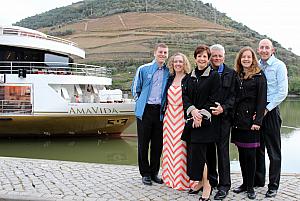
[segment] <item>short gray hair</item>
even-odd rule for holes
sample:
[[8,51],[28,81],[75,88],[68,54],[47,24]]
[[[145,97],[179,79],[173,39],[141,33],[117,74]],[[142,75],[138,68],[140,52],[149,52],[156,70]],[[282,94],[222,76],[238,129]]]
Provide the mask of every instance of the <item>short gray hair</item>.
[[218,50],[223,52],[225,56],[225,49],[222,45],[218,44],[213,44],[215,45],[210,46],[210,51],[214,50]]

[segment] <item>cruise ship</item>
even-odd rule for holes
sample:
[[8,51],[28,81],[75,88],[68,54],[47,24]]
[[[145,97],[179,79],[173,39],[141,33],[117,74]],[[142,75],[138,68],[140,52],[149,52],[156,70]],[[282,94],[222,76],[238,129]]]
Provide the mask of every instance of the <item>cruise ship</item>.
[[104,67],[92,65],[74,63],[74,58],[78,57],[85,58],[85,51],[79,48],[77,44],[71,41],[56,37],[50,36],[38,31],[16,26],[0,26],[0,136],[45,135],[119,135],[131,124],[135,121],[134,110],[135,102],[131,99],[119,89],[111,89],[112,81],[109,70]]

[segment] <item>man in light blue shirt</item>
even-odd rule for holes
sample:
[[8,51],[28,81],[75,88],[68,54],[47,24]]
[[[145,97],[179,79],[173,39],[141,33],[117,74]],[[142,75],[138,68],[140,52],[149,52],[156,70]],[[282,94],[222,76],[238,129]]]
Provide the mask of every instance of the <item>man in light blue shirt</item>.
[[[137,70],[132,85],[132,94],[136,102],[135,113],[137,121],[138,149],[138,161],[139,169],[142,179],[143,184],[148,185],[152,185],[152,181],[160,184],[164,182],[158,176],[160,165],[160,160],[163,144],[163,126],[162,122],[163,118],[161,107],[163,106],[166,99],[166,94],[165,89],[169,75],[169,71],[165,63],[168,56],[168,48],[163,42],[156,45],[154,52],[155,59],[150,63],[140,66]],[[150,145],[150,159],[148,159],[149,151],[149,143]]]
[[265,148],[267,148],[267,151],[270,162],[269,173],[269,179],[268,190],[265,197],[275,197],[277,193],[279,187],[281,168],[281,138],[280,134],[281,120],[279,110],[279,104],[286,98],[288,91],[288,84],[287,69],[285,64],[281,60],[277,59],[274,55],[275,50],[272,43],[269,39],[264,39],[259,42],[258,53],[261,57],[260,61],[260,65],[267,79],[267,103],[265,111],[265,115],[262,126],[261,145],[257,152],[257,168],[255,178],[255,186],[264,186],[265,182],[266,167],[265,166]]

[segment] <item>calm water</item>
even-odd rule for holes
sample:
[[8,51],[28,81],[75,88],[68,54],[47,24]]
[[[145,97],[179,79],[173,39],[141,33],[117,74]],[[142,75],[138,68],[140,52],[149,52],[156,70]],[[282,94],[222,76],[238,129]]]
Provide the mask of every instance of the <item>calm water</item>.
[[[100,163],[116,164],[137,165],[137,139],[134,137],[125,137],[120,139],[116,139],[93,137],[83,137],[73,138],[7,138],[0,139],[0,156],[4,156],[30,158],[47,159],[73,161]],[[299,154],[300,150],[299,141],[300,143],[300,98],[296,99],[287,99],[281,106],[281,115],[283,119],[282,138],[282,155],[283,159],[282,164],[282,172],[289,173],[300,173],[300,162],[295,155]],[[231,161],[231,167],[233,171],[240,171],[238,159],[238,153],[236,147],[231,145],[230,149]],[[131,133],[135,132],[135,125],[133,125],[124,132],[127,133]]]

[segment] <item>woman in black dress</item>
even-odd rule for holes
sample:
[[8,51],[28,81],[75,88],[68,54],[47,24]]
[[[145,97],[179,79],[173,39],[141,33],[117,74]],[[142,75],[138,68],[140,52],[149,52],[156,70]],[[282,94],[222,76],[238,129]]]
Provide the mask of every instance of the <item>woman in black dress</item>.
[[188,174],[191,180],[196,181],[201,181],[201,185],[203,185],[203,193],[199,200],[209,200],[211,191],[211,187],[207,176],[210,165],[206,159],[207,146],[211,143],[215,142],[218,136],[212,125],[211,121],[214,121],[214,117],[210,108],[216,106],[218,99],[218,91],[220,84],[220,78],[217,71],[213,71],[209,65],[210,53],[209,47],[204,45],[198,46],[194,52],[195,61],[197,66],[192,72],[183,91],[183,103],[186,113],[190,120],[190,124],[186,124],[186,127],[190,126],[188,130],[189,136],[187,141],[189,141],[188,150],[189,148],[188,157]]
[[266,105],[267,95],[267,88],[266,79],[263,73],[259,67],[257,58],[252,48],[248,47],[243,47],[236,56],[235,65],[235,70],[237,71],[236,98],[234,118],[232,132],[231,140],[238,148],[240,165],[243,179],[242,185],[232,191],[238,193],[246,191],[249,199],[255,199],[256,195],[253,188],[256,165],[256,150],[260,145],[260,130]]

